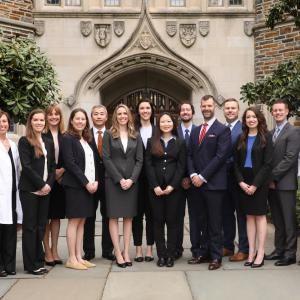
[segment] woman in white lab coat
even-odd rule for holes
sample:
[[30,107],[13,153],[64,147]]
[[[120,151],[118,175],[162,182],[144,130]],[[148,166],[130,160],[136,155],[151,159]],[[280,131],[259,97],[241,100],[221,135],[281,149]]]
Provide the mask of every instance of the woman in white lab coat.
[[17,223],[22,224],[22,211],[20,202],[18,189],[19,167],[20,166],[18,149],[15,143],[11,140],[7,138],[7,134],[10,124],[10,119],[8,114],[0,109],[0,188],[0,277],[5,277],[9,275],[16,275],[16,259]]

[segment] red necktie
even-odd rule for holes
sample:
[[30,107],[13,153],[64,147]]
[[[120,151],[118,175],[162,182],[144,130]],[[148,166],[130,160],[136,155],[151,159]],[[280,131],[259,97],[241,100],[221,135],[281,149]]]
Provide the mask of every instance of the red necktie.
[[201,144],[205,136],[208,124],[206,123],[205,122],[202,126],[202,128],[199,139],[199,144]]
[[103,153],[102,146],[102,133],[99,129],[98,134],[98,142],[97,146],[100,157],[102,158]]

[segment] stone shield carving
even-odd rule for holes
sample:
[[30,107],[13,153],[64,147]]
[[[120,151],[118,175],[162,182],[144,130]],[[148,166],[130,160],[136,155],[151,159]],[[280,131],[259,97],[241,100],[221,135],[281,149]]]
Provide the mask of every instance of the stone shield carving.
[[179,31],[180,39],[182,43],[185,47],[190,47],[195,43],[196,39],[196,24],[180,24]]
[[177,33],[177,22],[175,21],[167,21],[166,24],[166,31],[169,36],[172,37]]
[[114,29],[114,33],[119,37],[122,36],[125,30],[125,22],[123,21],[114,21],[113,24]]
[[139,43],[142,49],[146,50],[150,48],[151,47],[155,47],[155,44],[152,39],[151,34],[147,31],[143,31],[140,36],[139,41]]
[[199,21],[199,31],[200,35],[204,37],[208,35],[209,31],[210,24],[209,21]]
[[95,24],[94,37],[96,42],[100,47],[104,48],[110,43],[111,39],[111,24]]
[[253,30],[254,22],[252,21],[244,21],[244,32],[248,37],[249,35],[249,37],[253,35]]
[[80,27],[81,33],[84,37],[88,37],[91,34],[92,30],[92,22],[90,21],[81,21],[80,23]]
[[35,20],[34,24],[35,26],[35,32],[37,36],[42,36],[44,34],[45,30],[45,21],[41,20]]

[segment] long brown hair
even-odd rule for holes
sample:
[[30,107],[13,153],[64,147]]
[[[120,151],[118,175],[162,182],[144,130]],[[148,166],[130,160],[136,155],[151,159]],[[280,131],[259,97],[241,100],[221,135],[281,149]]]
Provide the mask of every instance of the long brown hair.
[[162,132],[160,128],[160,122],[161,118],[165,115],[169,116],[173,123],[172,135],[176,136],[177,137],[178,136],[177,129],[177,121],[176,119],[172,117],[172,115],[166,112],[159,114],[157,121],[157,125],[155,128],[155,129],[151,144],[151,153],[156,156],[161,156],[165,153],[164,152],[160,139],[162,135]]
[[119,108],[124,108],[126,111],[128,118],[127,128],[128,132],[128,136],[134,139],[135,139],[137,135],[136,132],[134,124],[133,117],[130,110],[129,109],[125,104],[119,104],[115,109],[113,113],[112,120],[112,125],[110,129],[111,134],[112,138],[119,138],[120,136],[120,130],[119,125],[117,119],[117,112]]
[[38,158],[42,156],[43,154],[42,147],[40,141],[36,135],[32,127],[31,121],[32,121],[34,115],[37,114],[43,114],[45,119],[46,119],[45,111],[41,109],[34,109],[29,115],[26,125],[26,137],[30,144],[30,145],[34,147],[35,157]]
[[72,123],[73,120],[76,114],[76,113],[81,112],[85,115],[86,121],[86,125],[82,133],[82,137],[84,140],[90,143],[92,140],[92,135],[90,129],[89,120],[87,114],[85,110],[81,108],[76,108],[71,112],[68,123],[68,128],[66,132],[67,133],[77,138],[78,139],[80,139],[81,137],[79,133],[74,127]]
[[62,111],[60,107],[56,104],[52,105],[51,105],[46,109],[45,114],[46,112],[46,123],[45,132],[48,132],[49,130],[48,118],[47,118],[49,114],[50,114],[54,111],[59,114],[60,118],[60,123],[59,121],[58,129],[59,133],[64,133],[65,130],[64,125],[64,121]]
[[265,117],[263,114],[258,108],[254,107],[249,107],[244,111],[242,119],[242,132],[239,139],[238,144],[238,149],[245,149],[246,147],[246,143],[248,136],[249,132],[249,128],[246,124],[246,116],[248,111],[252,111],[255,115],[258,121],[257,134],[259,136],[260,142],[261,147],[265,147],[267,143],[267,136],[266,138],[268,131]]

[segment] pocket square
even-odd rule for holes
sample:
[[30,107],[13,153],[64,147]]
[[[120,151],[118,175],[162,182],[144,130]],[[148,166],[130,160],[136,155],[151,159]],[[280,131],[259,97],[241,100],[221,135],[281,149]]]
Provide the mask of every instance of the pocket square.
[[209,134],[208,137],[213,138],[211,137],[216,137],[216,135],[214,134]]

